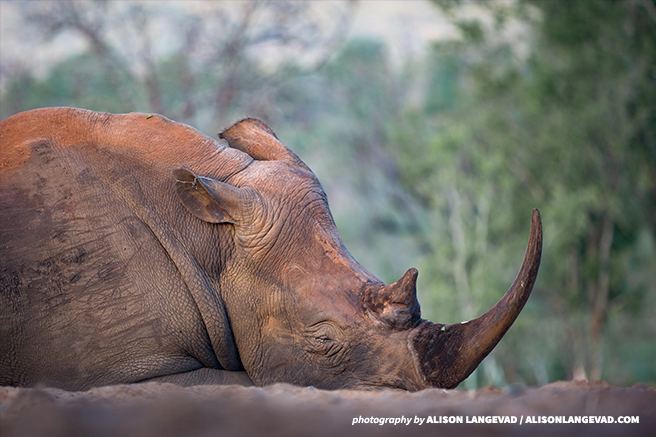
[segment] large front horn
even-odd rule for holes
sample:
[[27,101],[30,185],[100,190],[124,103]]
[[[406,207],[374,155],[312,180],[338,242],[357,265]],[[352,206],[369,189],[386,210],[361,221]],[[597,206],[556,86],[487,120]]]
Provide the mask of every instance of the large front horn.
[[424,383],[429,387],[453,388],[469,376],[497,344],[516,319],[529,297],[537,275],[541,257],[542,243],[542,226],[538,209],[533,210],[529,242],[522,266],[513,284],[501,300],[485,314],[472,321],[449,325],[435,324],[424,320],[412,333],[410,340],[418,368],[424,379]]

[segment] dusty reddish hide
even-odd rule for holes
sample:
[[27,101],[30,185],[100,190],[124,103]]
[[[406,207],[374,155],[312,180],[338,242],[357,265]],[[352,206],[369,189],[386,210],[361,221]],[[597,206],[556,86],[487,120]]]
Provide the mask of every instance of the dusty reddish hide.
[[[282,436],[305,435],[323,436],[346,435],[432,435],[577,436],[624,436],[653,435],[656,430],[656,388],[640,386],[624,388],[603,383],[571,382],[557,382],[537,389],[515,388],[503,390],[489,388],[473,392],[433,389],[412,393],[390,389],[368,392],[348,390],[328,391],[278,384],[264,388],[228,386],[201,386],[185,388],[170,384],[153,383],[103,387],[83,392],[69,392],[57,389],[22,389],[0,386],[0,427],[3,437],[32,436],[156,436],[263,435]],[[496,416],[524,417],[573,416],[639,416],[639,424],[446,424],[400,425],[352,424],[353,418],[411,417],[452,416]]]

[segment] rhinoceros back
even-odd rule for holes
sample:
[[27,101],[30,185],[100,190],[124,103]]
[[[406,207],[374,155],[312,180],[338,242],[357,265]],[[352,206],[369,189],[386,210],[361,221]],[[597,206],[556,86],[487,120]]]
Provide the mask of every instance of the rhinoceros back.
[[[63,115],[53,110],[2,121],[0,144],[0,384],[26,386],[42,384],[72,389],[122,382],[132,382],[201,367],[219,368],[198,309],[178,268],[156,234],[174,234],[170,227],[175,207],[169,166],[159,161],[154,153],[125,142],[143,140],[140,136],[130,135],[111,144],[100,134],[112,120],[108,114],[62,109]],[[158,223],[148,222],[144,216],[158,219]]]

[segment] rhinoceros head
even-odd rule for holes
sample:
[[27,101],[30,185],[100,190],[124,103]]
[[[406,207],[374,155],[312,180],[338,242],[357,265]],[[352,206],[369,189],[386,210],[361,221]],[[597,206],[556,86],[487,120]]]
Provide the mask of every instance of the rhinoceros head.
[[454,388],[468,376],[494,347],[515,320],[528,298],[536,278],[541,254],[541,225],[539,213],[534,210],[528,248],[520,272],[505,296],[487,313],[470,322],[451,325],[434,324],[421,318],[416,293],[417,270],[411,269],[397,282],[386,285],[362,267],[349,253],[341,241],[330,213],[326,196],[316,177],[298,157],[281,143],[270,129],[258,120],[246,119],[223,131],[219,136],[228,142],[231,151],[247,154],[252,160],[219,180],[195,174],[191,169],[179,168],[174,171],[178,195],[189,211],[211,225],[225,227],[224,238],[232,242],[223,249],[219,291],[225,303],[242,364],[255,383],[260,385],[282,382],[326,388],[337,388],[386,386],[416,390],[428,387]]

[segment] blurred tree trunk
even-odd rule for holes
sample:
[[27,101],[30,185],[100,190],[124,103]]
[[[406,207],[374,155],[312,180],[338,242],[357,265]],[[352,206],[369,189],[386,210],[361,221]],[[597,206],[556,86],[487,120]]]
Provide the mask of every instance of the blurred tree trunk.
[[603,328],[608,309],[608,305],[610,282],[610,265],[611,249],[614,231],[614,222],[612,216],[607,212],[603,217],[598,244],[599,270],[598,278],[596,284],[590,284],[591,310],[590,337],[591,341],[591,357],[590,378],[593,380],[601,380],[603,365]]
[[472,302],[467,265],[468,252],[463,220],[462,215],[462,204],[461,199],[456,187],[452,185],[447,192],[450,213],[449,218],[449,224],[451,239],[455,254],[453,261],[452,259],[453,276],[455,281],[459,311],[459,316],[463,321],[472,318],[473,313]]

